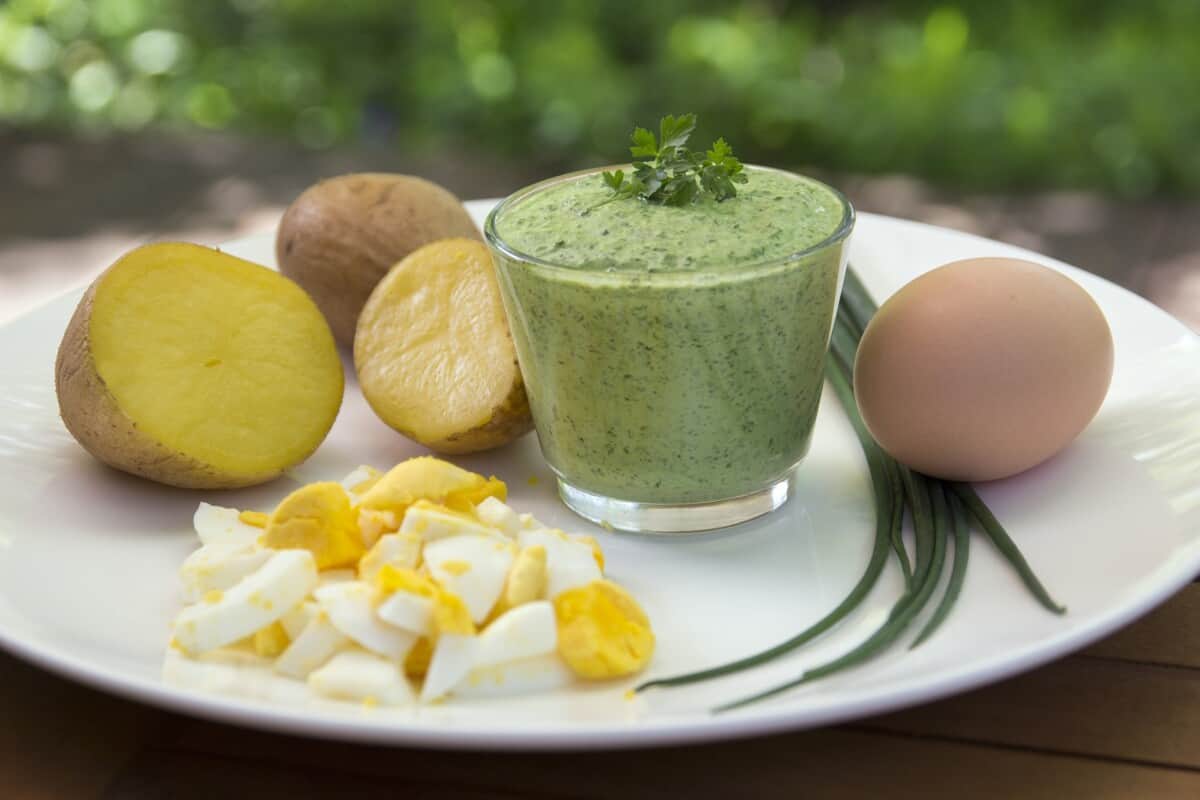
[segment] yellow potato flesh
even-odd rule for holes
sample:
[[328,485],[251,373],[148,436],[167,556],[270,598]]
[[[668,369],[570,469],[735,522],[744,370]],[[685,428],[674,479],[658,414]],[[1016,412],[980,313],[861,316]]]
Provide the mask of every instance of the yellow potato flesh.
[[91,353],[96,371],[119,408],[144,436],[221,474],[269,477],[309,456],[328,431],[342,398],[341,365],[328,326],[300,287],[267,269],[200,246],[168,244],[144,247],[126,256],[101,279],[94,296],[89,331]]
[[355,342],[355,363],[363,393],[374,410],[386,423],[413,439],[441,452],[462,453],[501,445],[530,429],[528,406],[490,257],[485,246],[473,240],[449,239],[424,246],[396,265],[375,289],[360,315]]

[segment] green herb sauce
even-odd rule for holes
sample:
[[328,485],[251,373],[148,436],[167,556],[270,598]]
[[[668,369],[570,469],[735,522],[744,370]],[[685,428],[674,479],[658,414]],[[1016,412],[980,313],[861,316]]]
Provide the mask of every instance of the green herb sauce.
[[515,201],[495,217],[495,233],[511,249],[555,264],[554,268],[500,256],[497,261],[502,289],[543,452],[557,473],[578,488],[619,499],[655,503],[710,502],[758,491],[786,475],[807,451],[822,386],[822,365],[834,312],[844,240],[805,256],[788,258],[828,239],[842,225],[845,209],[840,198],[820,183],[782,172],[750,169],[750,179],[732,199],[677,208],[628,199],[605,203],[611,194],[597,173],[556,183]]

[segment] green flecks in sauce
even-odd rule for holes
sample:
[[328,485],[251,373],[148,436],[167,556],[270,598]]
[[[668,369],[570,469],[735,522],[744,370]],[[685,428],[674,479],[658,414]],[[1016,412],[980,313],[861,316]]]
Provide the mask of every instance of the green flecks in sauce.
[[752,171],[750,182],[731,200],[676,209],[627,200],[596,206],[608,196],[597,175],[559,184],[514,205],[497,219],[496,232],[514,249],[578,269],[550,269],[498,257],[501,284],[543,451],[551,465],[570,482],[592,492],[640,502],[701,502],[752,493],[786,474],[807,451],[822,384],[822,362],[829,334],[841,260],[842,243],[775,266],[745,271],[743,265],[782,258],[822,242],[839,226],[844,211],[839,199],[819,184],[777,173]]

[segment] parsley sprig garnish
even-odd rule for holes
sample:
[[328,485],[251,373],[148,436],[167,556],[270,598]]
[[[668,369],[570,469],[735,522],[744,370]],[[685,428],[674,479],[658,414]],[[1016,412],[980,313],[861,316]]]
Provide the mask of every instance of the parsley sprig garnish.
[[733,154],[732,149],[723,138],[717,139],[709,150],[703,153],[689,150],[686,145],[697,124],[696,114],[685,114],[679,116],[667,115],[661,119],[658,138],[646,128],[636,127],[631,138],[633,174],[627,177],[623,170],[602,173],[603,180],[614,192],[609,201],[633,197],[667,206],[685,206],[707,195],[719,202],[737,196],[735,184],[748,182],[742,164]]

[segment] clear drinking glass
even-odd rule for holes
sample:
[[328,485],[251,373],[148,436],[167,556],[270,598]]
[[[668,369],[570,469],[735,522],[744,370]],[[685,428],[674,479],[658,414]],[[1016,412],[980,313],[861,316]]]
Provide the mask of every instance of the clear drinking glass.
[[[618,271],[567,266],[517,251],[499,235],[504,219],[528,199],[559,184],[599,173],[597,169],[556,177],[515,192],[491,211],[485,226],[543,455],[557,476],[560,496],[572,510],[591,521],[623,530],[677,534],[729,526],[769,512],[787,501],[794,471],[808,450],[823,383],[823,368],[846,259],[846,243],[854,225],[854,211],[842,194],[807,177],[774,171],[825,189],[843,212],[836,230],[816,245],[774,260],[674,272]],[[768,168],[748,167],[750,175]]]

